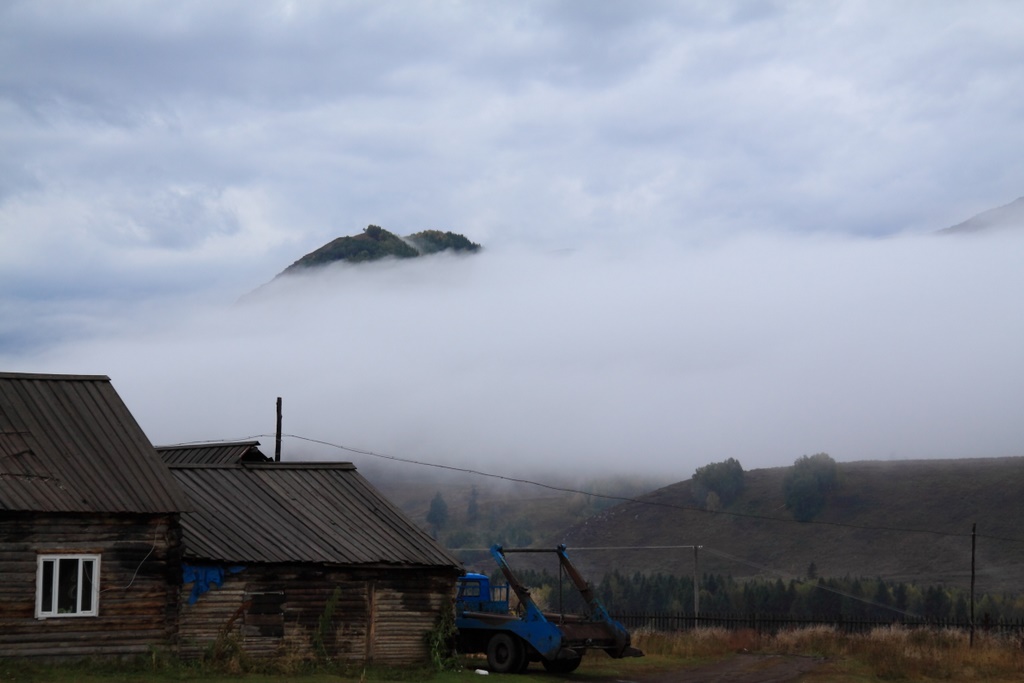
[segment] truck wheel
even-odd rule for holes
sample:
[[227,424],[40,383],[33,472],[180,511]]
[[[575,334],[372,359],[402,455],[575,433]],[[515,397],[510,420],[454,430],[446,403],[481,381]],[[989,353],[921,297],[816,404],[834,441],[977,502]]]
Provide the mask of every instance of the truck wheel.
[[546,671],[553,673],[570,673],[576,670],[582,662],[582,657],[579,658],[554,660],[543,660],[543,665]]
[[488,641],[487,652],[488,667],[495,673],[519,673],[525,656],[525,652],[518,638],[506,633],[497,633]]

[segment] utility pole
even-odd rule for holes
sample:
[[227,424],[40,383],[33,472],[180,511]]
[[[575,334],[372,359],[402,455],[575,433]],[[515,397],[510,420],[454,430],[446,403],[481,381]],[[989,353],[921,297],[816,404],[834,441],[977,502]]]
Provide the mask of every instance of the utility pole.
[[973,649],[975,632],[975,562],[976,540],[976,522],[972,524],[972,537],[971,574],[970,603],[970,647]]
[[275,451],[275,462],[280,462],[281,458],[282,425],[282,398],[277,396],[276,407],[276,428]]
[[694,579],[694,628],[698,627],[699,611],[699,591],[698,554],[699,545],[693,545],[693,551],[694,569],[693,573]]

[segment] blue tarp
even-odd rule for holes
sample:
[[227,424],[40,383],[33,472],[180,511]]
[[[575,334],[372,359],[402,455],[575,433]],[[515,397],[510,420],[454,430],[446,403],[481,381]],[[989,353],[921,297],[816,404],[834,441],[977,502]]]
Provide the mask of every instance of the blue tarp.
[[240,565],[226,566],[210,565],[206,566],[183,563],[183,584],[194,583],[188,601],[188,605],[194,605],[202,594],[209,591],[213,586],[222,587],[225,575],[242,572],[246,568]]

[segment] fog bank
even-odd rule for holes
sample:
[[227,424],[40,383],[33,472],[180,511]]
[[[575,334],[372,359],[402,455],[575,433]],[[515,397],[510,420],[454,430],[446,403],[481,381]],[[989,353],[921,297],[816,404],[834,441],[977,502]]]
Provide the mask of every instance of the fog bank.
[[[825,450],[838,460],[1024,455],[1024,428],[1018,410],[1024,403],[1024,314],[1018,300],[1024,288],[1024,237],[1017,232],[986,236],[867,239],[749,237],[705,247],[665,245],[543,253],[492,249],[470,258],[441,257],[333,268],[276,282],[236,304],[232,292],[205,292],[201,298],[153,301],[151,306],[104,307],[91,318],[85,305],[61,341],[39,353],[9,352],[0,361],[9,370],[108,374],[152,441],[158,444],[246,437],[273,433],[275,398],[284,397],[284,432],[381,453],[508,474],[590,471],[688,476],[701,464],[735,456],[747,469],[791,464],[796,457]],[[284,457],[365,460],[364,456],[288,439]]]

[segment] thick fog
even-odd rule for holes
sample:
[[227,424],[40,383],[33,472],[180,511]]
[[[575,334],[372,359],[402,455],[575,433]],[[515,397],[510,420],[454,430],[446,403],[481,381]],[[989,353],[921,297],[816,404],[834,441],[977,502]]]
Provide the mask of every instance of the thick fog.
[[[77,332],[40,355],[24,351],[0,360],[6,369],[107,374],[155,444],[273,434],[276,396],[283,397],[285,433],[390,455],[509,474],[588,471],[689,477],[696,466],[734,456],[749,469],[790,464],[797,456],[824,451],[839,460],[1024,455],[1024,360],[1024,309],[1018,301],[1024,288],[1024,234],[1016,231],[982,235],[866,238],[748,237],[702,247],[656,244],[545,253],[494,249],[469,257],[440,256],[362,265],[336,265],[305,276],[280,279],[235,303],[229,291],[117,311],[107,307],[72,322]],[[288,438],[284,457],[368,460],[365,456]],[[262,438],[267,453],[274,439]]]
[[[1007,232],[923,237],[1020,196],[1024,187],[1024,11],[1009,2],[875,2],[451,1],[243,2],[70,2],[0,4],[0,371],[107,373],[155,443],[231,439],[273,432],[275,398],[283,397],[285,432],[391,455],[519,474],[528,468],[690,475],[695,466],[733,456],[750,467],[788,464],[801,455],[825,450],[838,459],[1024,455],[1022,426],[1021,220]],[[402,235],[428,229],[452,230],[485,245],[482,255],[341,268],[251,292],[304,254],[373,223]],[[308,441],[289,439],[285,457],[365,458]]]

